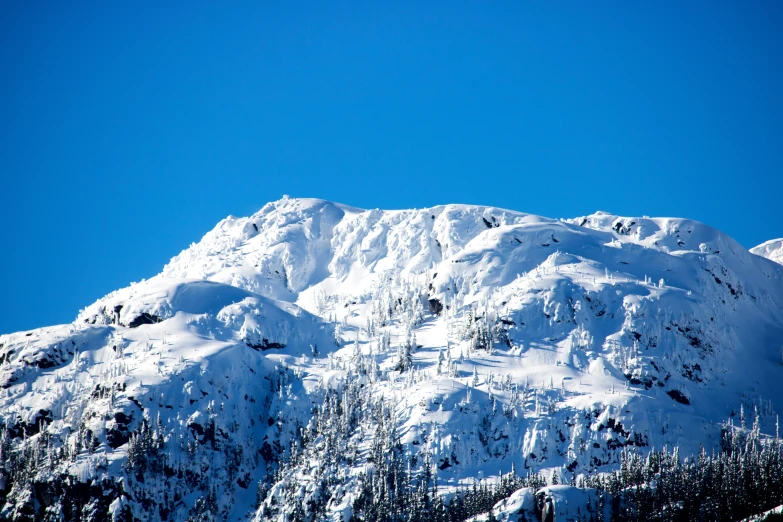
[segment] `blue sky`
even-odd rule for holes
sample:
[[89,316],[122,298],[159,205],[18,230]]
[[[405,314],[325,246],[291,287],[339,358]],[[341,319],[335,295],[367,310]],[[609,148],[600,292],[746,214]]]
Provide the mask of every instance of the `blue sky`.
[[449,202],[488,204],[556,217],[569,217],[604,210],[625,215],[688,216],[724,230],[747,247],[783,234],[781,206],[783,159],[783,34],[783,2],[745,2],[432,2],[425,7],[406,2],[308,3],[234,3],[226,10],[212,3],[155,3],[4,2],[0,7],[0,220],[0,333],[71,321],[79,309],[110,291],[158,272],[165,263],[227,215],[246,215],[284,194],[324,198],[366,208],[420,207]]

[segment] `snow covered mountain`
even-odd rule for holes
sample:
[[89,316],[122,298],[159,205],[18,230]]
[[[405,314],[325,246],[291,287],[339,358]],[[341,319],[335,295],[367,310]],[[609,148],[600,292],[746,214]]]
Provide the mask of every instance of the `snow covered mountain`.
[[779,239],[771,240],[752,248],[750,251],[754,254],[767,258],[780,264],[783,264],[783,238]]
[[[478,480],[499,481],[510,473],[533,473],[567,482],[578,476],[618,468],[622,451],[678,446],[684,454],[719,447],[722,422],[755,410],[763,429],[774,430],[776,398],[783,396],[783,274],[781,241],[766,243],[749,252],[723,233],[688,219],[623,217],[602,213],[562,221],[492,207],[453,205],[402,211],[362,210],[321,200],[282,198],[247,218],[229,217],[176,257],[156,276],[110,294],[79,312],[74,323],[0,336],[0,421],[4,426],[0,448],[0,517],[17,520],[133,520],[265,520],[350,519],[370,492],[383,494],[389,483],[373,479],[383,473],[425,474],[444,496]],[[532,503],[522,490],[509,502]]]

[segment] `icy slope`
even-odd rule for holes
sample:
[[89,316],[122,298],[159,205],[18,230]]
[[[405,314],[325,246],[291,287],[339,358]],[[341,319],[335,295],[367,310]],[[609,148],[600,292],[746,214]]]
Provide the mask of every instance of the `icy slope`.
[[783,264],[783,239],[776,239],[765,242],[751,249],[751,253],[767,258],[780,264]]
[[[34,466],[33,478],[6,473],[2,514],[60,513],[73,498],[93,498],[84,512],[96,519],[107,510],[151,521],[162,512],[175,521],[198,515],[208,518],[279,520],[292,513],[349,518],[373,474],[399,468],[414,474],[432,468],[441,493],[512,470],[568,477],[616,467],[620,450],[680,445],[685,454],[718,444],[721,421],[756,407],[765,427],[774,424],[774,399],[783,395],[783,267],[746,251],[731,238],[703,224],[685,219],[621,217],[603,213],[561,221],[492,207],[448,205],[416,210],[362,210],[320,200],[283,198],[247,218],[229,217],[167,264],[160,275],[109,295],[82,311],[73,324],[0,337],[0,412],[8,448],[52,447],[58,458]],[[62,486],[63,473],[75,475],[79,484],[99,484],[100,495]]]

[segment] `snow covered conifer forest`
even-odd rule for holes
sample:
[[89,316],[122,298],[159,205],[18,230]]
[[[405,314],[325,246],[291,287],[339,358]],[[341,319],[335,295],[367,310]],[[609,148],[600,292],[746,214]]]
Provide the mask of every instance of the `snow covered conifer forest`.
[[772,240],[749,251],[718,230],[688,219],[614,216],[603,212],[570,219],[552,219],[493,207],[449,205],[413,210],[362,210],[323,200],[282,198],[247,218],[229,217],[173,259],[154,277],[115,291],[80,311],[72,323],[0,336],[0,520],[163,521],[207,520],[254,521],[614,521],[775,520],[783,507],[783,452],[777,412],[783,391],[783,240]]

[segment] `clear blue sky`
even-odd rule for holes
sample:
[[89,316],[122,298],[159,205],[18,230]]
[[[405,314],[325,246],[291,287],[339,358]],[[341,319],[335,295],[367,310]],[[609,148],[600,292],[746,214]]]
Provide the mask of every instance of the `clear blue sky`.
[[0,8],[0,333],[74,320],[77,311],[109,291],[157,273],[165,263],[228,214],[246,215],[284,194],[330,199],[361,207],[402,208],[453,202],[489,204],[556,217],[569,217],[604,210],[625,215],[689,216],[727,232],[747,247],[783,234],[783,66],[783,2],[534,2],[354,3],[190,2],[95,2],[3,2]]

